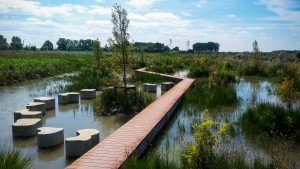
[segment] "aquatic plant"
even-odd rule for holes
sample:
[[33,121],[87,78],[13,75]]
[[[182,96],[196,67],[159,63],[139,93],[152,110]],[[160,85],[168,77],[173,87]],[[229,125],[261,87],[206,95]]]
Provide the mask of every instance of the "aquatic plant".
[[3,169],[29,169],[31,166],[32,161],[32,157],[27,155],[25,156],[23,156],[23,154],[20,150],[16,149],[5,149],[1,148],[0,151],[0,168]]
[[296,142],[300,142],[300,110],[286,110],[283,106],[268,104],[270,103],[262,103],[253,108],[248,109],[243,115],[241,119],[242,125],[243,130],[247,133],[251,135],[262,135],[266,134],[271,137],[279,137],[282,139],[292,139],[296,141]]
[[128,92],[127,103],[128,101],[128,108],[124,109],[123,105],[125,99],[123,90],[120,88],[108,88],[103,90],[100,96],[100,98],[95,101],[96,111],[100,112],[101,114],[108,115],[112,115],[120,113],[130,114],[131,113],[136,113],[142,110],[143,109],[152,102],[153,102],[154,98],[149,94],[141,91],[138,91],[134,89],[129,89]]

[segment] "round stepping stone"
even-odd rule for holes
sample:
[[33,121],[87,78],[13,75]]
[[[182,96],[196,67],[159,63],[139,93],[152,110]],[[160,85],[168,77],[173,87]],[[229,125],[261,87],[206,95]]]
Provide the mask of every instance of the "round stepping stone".
[[25,137],[32,136],[37,134],[37,128],[41,127],[42,126],[42,122],[41,119],[33,118],[35,119],[20,119],[15,122],[12,126],[13,136],[18,137]]
[[170,89],[174,86],[174,82],[163,82],[161,85],[161,89],[164,91],[166,91]]
[[37,129],[39,131],[37,135],[37,143],[40,148],[44,148],[51,147],[58,145],[64,142],[64,132],[63,128],[46,127],[42,127]]
[[83,130],[79,130],[76,132],[77,136],[76,137],[72,137],[66,138],[65,142],[66,146],[66,156],[69,157],[77,157],[81,156],[97,144],[99,143],[99,131],[94,129],[81,129]]
[[63,93],[58,95],[58,100],[59,104],[63,104],[74,103],[78,103],[79,101],[79,93],[77,92],[70,92],[68,93]]
[[29,109],[31,111],[41,111],[43,115],[44,114],[46,113],[46,104],[42,102],[31,102],[26,105],[26,109]]
[[35,97],[34,102],[41,102],[45,103],[46,107],[46,111],[47,110],[55,108],[55,98],[53,97],[38,97],[40,98],[36,98]]
[[157,88],[157,85],[156,84],[144,83],[143,86],[144,91],[151,92],[156,92]]
[[80,92],[81,99],[95,99],[96,97],[96,89],[82,89]]
[[20,119],[24,118],[28,119],[29,118],[42,118],[42,112],[40,111],[31,111],[28,109],[24,109],[16,111],[14,113],[14,122],[15,122]]

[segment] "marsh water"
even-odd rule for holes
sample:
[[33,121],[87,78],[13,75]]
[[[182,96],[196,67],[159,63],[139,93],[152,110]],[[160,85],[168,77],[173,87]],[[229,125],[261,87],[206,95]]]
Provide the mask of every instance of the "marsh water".
[[[266,79],[255,77],[243,77],[238,80],[234,87],[236,91],[239,102],[236,106],[216,108],[209,110],[209,115],[214,121],[232,123],[232,135],[230,140],[219,149],[230,153],[234,153],[238,152],[243,155],[250,163],[256,158],[264,159],[266,163],[270,159],[270,155],[263,145],[252,138],[247,138],[239,123],[241,117],[247,109],[260,103],[267,102],[274,104],[283,104],[275,94],[275,84]],[[191,124],[200,124],[203,117],[203,110],[199,110],[197,106],[188,104],[183,99],[183,103],[171,119],[168,124],[156,139],[149,151],[150,153],[159,154],[161,158],[177,163],[180,162],[180,156],[187,142],[193,140],[191,129]],[[293,159],[293,161],[297,163],[297,168],[300,168],[299,161],[300,163],[300,145],[296,145],[292,144],[292,149],[289,149],[286,155]],[[182,73],[184,77],[186,73]],[[293,106],[299,106],[298,104]]]
[[[65,158],[65,149],[63,144],[54,148],[44,149],[38,149],[36,136],[28,138],[13,138],[12,135],[13,112],[17,110],[25,108],[26,104],[37,97],[44,96],[52,96],[56,98],[56,106],[54,110],[48,111],[42,120],[44,126],[64,128],[64,132],[65,138],[75,136],[78,129],[87,128],[94,128],[100,130],[100,139],[102,140],[132,118],[133,115],[127,116],[121,114],[113,116],[103,116],[94,112],[93,104],[93,100],[80,100],[79,104],[57,105],[57,94],[60,93],[65,86],[70,84],[70,82],[62,78],[51,78],[34,81],[6,87],[0,87],[0,129],[1,133],[0,140],[0,147],[9,148],[13,147],[21,149],[25,153],[34,157],[33,167],[46,169],[63,168],[75,159]],[[201,121],[202,115],[202,111],[194,108],[192,105],[187,105],[183,102],[182,106],[176,112],[167,125],[155,140],[149,151],[160,154],[161,156],[170,160],[179,161],[180,155],[186,141],[192,139],[191,130],[191,124]],[[222,108],[211,111],[210,116],[217,121],[237,122],[246,109],[258,103],[268,101],[274,103],[280,103],[279,99],[273,94],[274,85],[267,80],[256,78],[242,78],[235,86],[240,102],[237,106]],[[254,143],[246,137],[238,125],[235,130],[234,142],[227,146],[239,147],[247,151],[247,157],[256,156],[268,156],[264,149]],[[288,152],[294,157],[300,160],[300,147],[295,147],[294,151]],[[184,71],[174,74],[180,76],[186,76],[189,72]],[[160,87],[158,84],[158,89],[154,97],[158,98],[161,94]]]

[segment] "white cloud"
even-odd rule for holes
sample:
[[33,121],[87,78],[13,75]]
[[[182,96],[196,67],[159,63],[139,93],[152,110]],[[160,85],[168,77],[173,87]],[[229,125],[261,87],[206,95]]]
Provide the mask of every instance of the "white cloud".
[[136,8],[144,8],[151,7],[156,3],[160,1],[161,0],[128,0],[128,4],[133,7]]
[[207,4],[207,0],[197,0],[196,5],[196,7],[201,8],[201,7],[205,7]]
[[228,14],[227,17],[232,18],[236,18],[238,17],[234,14]]
[[300,7],[300,3],[298,1],[292,0],[259,0],[260,4],[265,5],[267,9],[275,13],[278,16],[275,18],[273,17],[269,18],[274,20],[274,19],[286,21],[290,22],[294,22],[299,23],[300,21],[300,11],[296,10],[293,10]]

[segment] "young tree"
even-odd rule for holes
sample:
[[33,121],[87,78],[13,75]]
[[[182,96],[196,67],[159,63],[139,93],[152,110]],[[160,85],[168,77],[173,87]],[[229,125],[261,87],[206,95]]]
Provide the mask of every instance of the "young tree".
[[253,48],[253,52],[256,53],[260,52],[259,51],[258,43],[255,39],[254,42],[252,44]]
[[58,47],[57,48],[58,50],[65,51],[67,48],[67,43],[68,43],[66,39],[64,38],[59,38],[59,39],[56,44],[57,44]]
[[16,50],[21,50],[23,47],[23,45],[21,41],[21,38],[17,36],[13,36],[10,44],[10,48]]
[[102,55],[102,50],[100,44],[101,43],[97,40],[99,39],[93,41],[93,56],[95,60],[96,66],[98,69],[100,66],[100,59]]
[[121,6],[115,5],[112,10],[112,17],[113,29],[112,31],[114,39],[110,39],[110,44],[112,44],[117,53],[120,53],[118,55],[120,59],[122,70],[122,77],[124,89],[124,97],[125,95],[124,102],[124,109],[126,110],[128,106],[127,95],[127,74],[126,70],[129,63],[128,50],[129,45],[130,47],[128,29],[129,21],[127,18],[127,11],[123,8]]
[[48,41],[45,41],[41,48],[41,50],[53,50],[53,45],[51,41],[47,40]]
[[296,102],[299,95],[299,94],[295,88],[294,85],[294,80],[291,78],[286,77],[283,82],[279,84],[277,88],[279,96],[283,102],[285,102],[287,105],[289,110],[291,110],[291,107],[294,102]]
[[4,50],[8,49],[9,46],[7,42],[6,37],[5,39],[3,35],[0,35],[0,50]]

